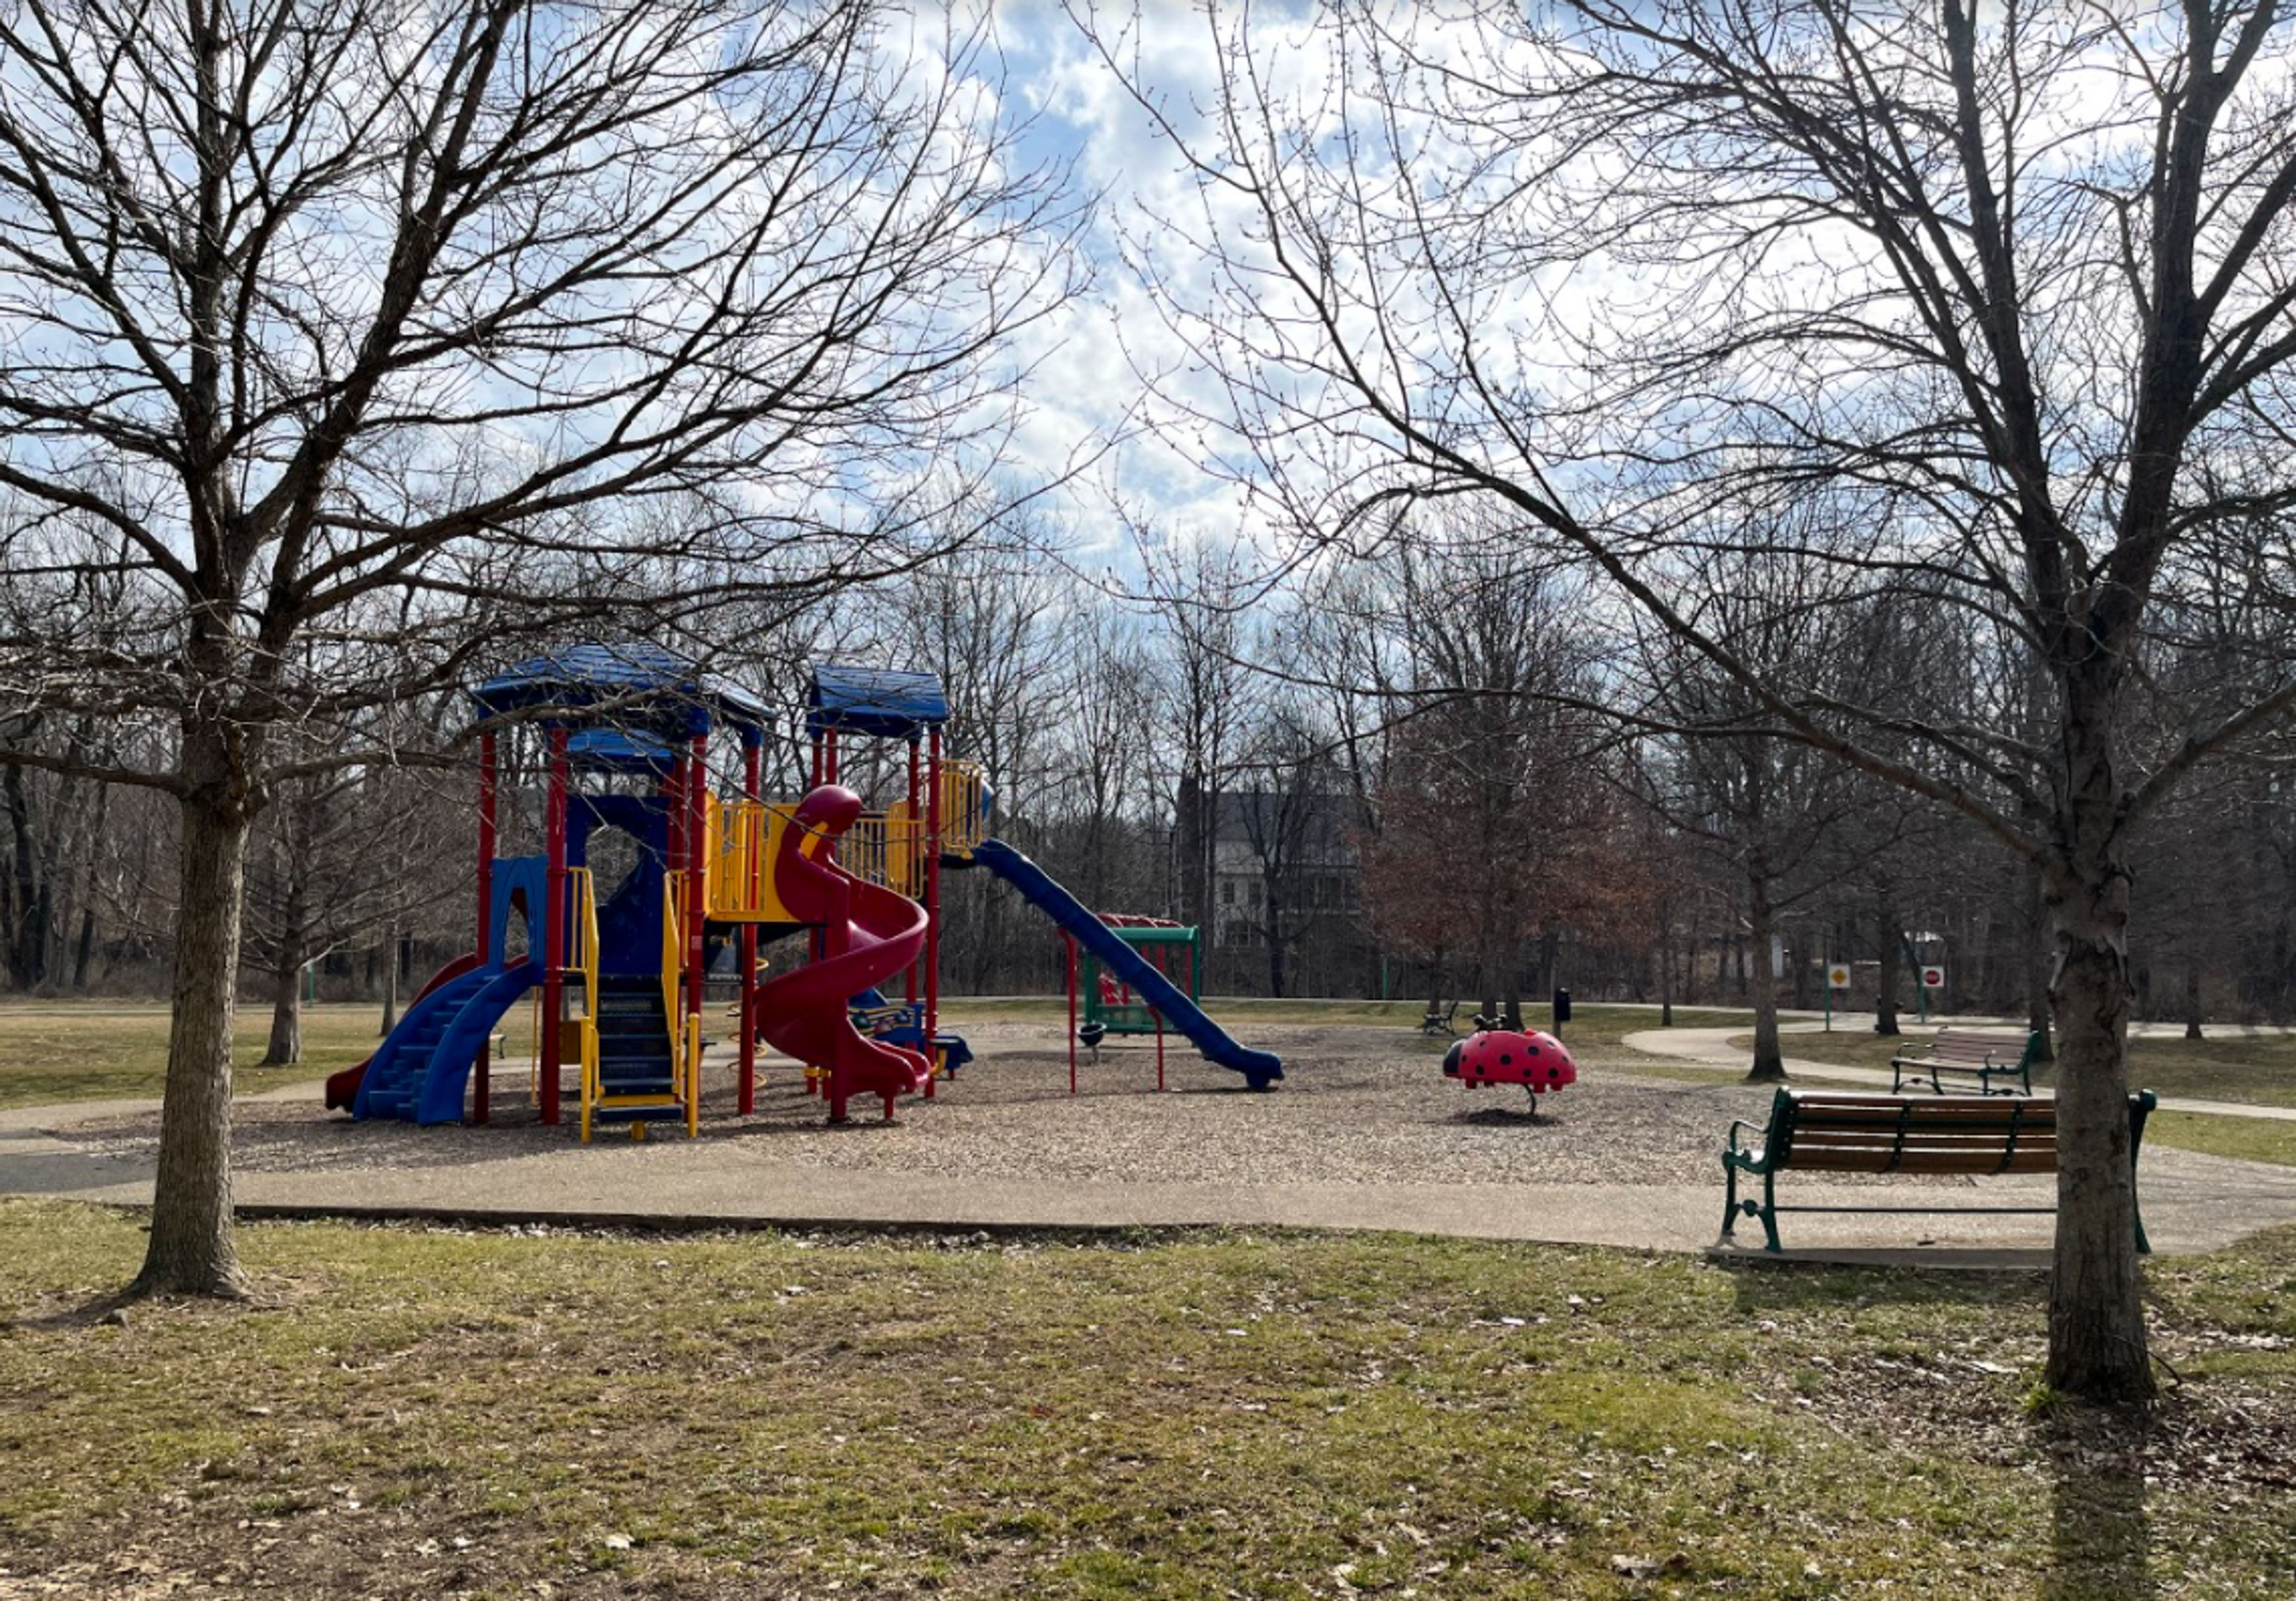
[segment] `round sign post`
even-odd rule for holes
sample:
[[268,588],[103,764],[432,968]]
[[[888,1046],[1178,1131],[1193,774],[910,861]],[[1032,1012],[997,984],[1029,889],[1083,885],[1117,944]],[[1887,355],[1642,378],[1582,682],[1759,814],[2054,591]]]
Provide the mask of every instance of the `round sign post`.
[[1845,991],[1850,988],[1851,970],[1847,964],[1831,964],[1826,970],[1824,1030],[1830,1033],[1833,994],[1837,989]]
[[1922,1021],[1926,1022],[1929,1013],[1929,1003],[1933,991],[1941,1004],[1945,981],[1945,970],[1941,965],[1923,965],[1919,971],[1919,994]]

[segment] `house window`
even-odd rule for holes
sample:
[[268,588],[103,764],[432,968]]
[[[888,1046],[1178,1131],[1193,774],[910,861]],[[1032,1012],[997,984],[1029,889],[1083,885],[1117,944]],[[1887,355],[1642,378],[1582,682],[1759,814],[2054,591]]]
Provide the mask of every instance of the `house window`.
[[1232,880],[1223,880],[1220,884],[1220,903],[1225,906],[1234,906],[1235,902],[1235,883]]

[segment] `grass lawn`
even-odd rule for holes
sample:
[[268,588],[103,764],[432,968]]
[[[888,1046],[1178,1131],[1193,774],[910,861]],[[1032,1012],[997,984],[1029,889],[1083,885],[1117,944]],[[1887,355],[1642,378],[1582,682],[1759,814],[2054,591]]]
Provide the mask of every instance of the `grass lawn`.
[[[0,1005],[0,1107],[92,1099],[158,1096],[163,1089],[168,1023],[168,1008],[160,1003],[26,1002]],[[303,1063],[281,1070],[257,1068],[266,1040],[271,1014],[267,1005],[243,1004],[239,1011],[234,1051],[234,1085],[242,1093],[317,1079],[364,1058],[375,1046],[380,1008],[367,1004],[305,1006],[302,1019]],[[529,1031],[523,1006],[514,1013],[509,1044],[521,1062]]]
[[2296,1230],[2147,1268],[2161,1351],[2185,1382],[2144,1426],[2120,1428],[2033,1403],[2044,1292],[2032,1277],[1719,1268],[1692,1258],[1385,1236],[1174,1236],[1121,1247],[740,1236],[668,1241],[280,1224],[242,1231],[268,1307],[135,1306],[112,1327],[76,1309],[129,1275],[141,1244],[134,1219],[54,1203],[2,1202],[0,1225],[0,1583],[39,1574],[70,1593],[169,1593],[179,1578],[228,1594],[406,1596],[1494,1597],[1971,1597],[2284,1596],[2296,1546]]
[[2273,1121],[2214,1114],[2156,1112],[2147,1122],[2144,1140],[2147,1146],[2157,1145],[2249,1161],[2296,1166],[2296,1122]]
[[[2175,1038],[2138,1036],[2128,1042],[2132,1082],[2164,1095],[2296,1107],[2296,1034],[2275,1030],[2243,1032],[2227,1028],[2218,1037],[2194,1042]],[[1920,1055],[1923,1037],[1911,1035],[1891,1041],[1866,1030],[1837,1029],[1833,1033],[1791,1033],[1783,1039],[1787,1055],[1888,1070],[1893,1054]],[[2051,1074],[2046,1070],[2035,1073],[2036,1085],[2050,1083]]]

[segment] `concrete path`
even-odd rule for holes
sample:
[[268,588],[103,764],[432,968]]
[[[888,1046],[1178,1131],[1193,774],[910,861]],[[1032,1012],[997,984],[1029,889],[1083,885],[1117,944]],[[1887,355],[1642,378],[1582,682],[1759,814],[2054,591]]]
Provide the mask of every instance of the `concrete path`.
[[[1721,1213],[1720,1171],[1710,1185],[1214,1184],[980,1179],[848,1170],[767,1159],[731,1129],[705,1128],[702,1138],[577,1144],[478,1162],[320,1171],[238,1173],[234,1198],[247,1214],[436,1217],[476,1221],[642,1225],[1098,1229],[1207,1225],[1366,1230],[1676,1251],[1702,1250],[1716,1239]],[[1895,1216],[1793,1216],[1784,1221],[1789,1257],[2034,1267],[2045,1263],[2052,1221],[2046,1216],[1961,1215],[1945,1211]],[[2296,1221],[2296,1185],[2286,1170],[2165,1149],[2147,1158],[2144,1204],[2156,1248],[2171,1253],[2212,1250],[2272,1223]],[[147,1162],[94,1154],[68,1137],[75,1121],[156,1110],[156,1103],[105,1102],[0,1112],[0,1193],[148,1205],[154,1177]],[[1810,1182],[1782,1186],[1781,1201],[1801,1204],[1905,1203],[1906,1192],[1879,1197],[1873,1186]],[[2047,1205],[2054,1185],[2043,1177],[1989,1180],[1980,1199],[1993,1204]],[[311,1100],[311,1085],[263,1092],[264,1100]],[[1741,1222],[1739,1241],[1759,1246],[1759,1224]],[[423,1135],[407,1129],[411,1157]]]
[[[1751,1033],[1749,1027],[1649,1030],[1623,1036],[1626,1047],[1685,1065],[1743,1075],[1750,1064],[1747,1051],[1730,1043]],[[1787,1055],[1785,1068],[1790,1077],[1890,1090],[1893,1075],[1884,1070],[1816,1061]],[[2159,1102],[2159,1110],[2296,1122],[2296,1107],[2165,1096]],[[1782,1039],[1820,1031],[1820,1027],[1799,1022],[1781,1025]],[[2150,1024],[2145,1031],[2181,1034],[2181,1028]],[[1908,1039],[1918,1043],[1924,1031],[1908,1024]]]

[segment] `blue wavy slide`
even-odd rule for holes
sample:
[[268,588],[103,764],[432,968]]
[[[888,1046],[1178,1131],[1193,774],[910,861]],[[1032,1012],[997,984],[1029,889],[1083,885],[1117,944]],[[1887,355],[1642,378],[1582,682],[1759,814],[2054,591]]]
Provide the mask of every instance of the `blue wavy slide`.
[[1204,1013],[1185,993],[1027,857],[999,840],[988,839],[978,845],[972,858],[1002,878],[1117,974],[1212,1063],[1244,1075],[1252,1089],[1264,1089],[1285,1075],[1278,1055],[1242,1046]]

